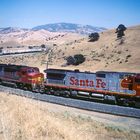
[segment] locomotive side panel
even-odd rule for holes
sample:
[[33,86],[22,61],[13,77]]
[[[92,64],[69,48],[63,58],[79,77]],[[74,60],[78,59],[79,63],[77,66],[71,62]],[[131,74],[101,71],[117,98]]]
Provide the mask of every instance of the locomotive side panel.
[[97,90],[107,90],[108,88],[108,86],[107,81],[105,77],[99,77],[101,76],[96,77],[96,73],[91,73],[81,72],[77,72],[71,71],[73,72],[67,72],[66,79],[66,85],[70,87],[70,88],[85,89],[90,89],[92,91],[93,89],[93,92]]
[[46,74],[46,78],[45,83],[47,83],[47,85],[49,84],[52,85],[50,84],[57,85],[65,85],[65,81],[67,81],[65,79],[66,75],[66,71],[64,71],[53,69],[49,69],[44,72],[48,73]]
[[18,69],[16,67],[12,66],[4,65],[0,65],[0,75],[1,79],[6,79],[4,80],[8,79],[7,80],[9,79],[10,80],[19,80]]
[[116,73],[108,73],[107,72],[106,77],[108,84],[108,88],[109,86],[108,90],[112,92],[117,92],[119,89],[119,79],[117,78],[120,76]]
[[79,88],[88,89],[95,89],[94,85],[95,83],[94,84],[95,80],[95,74],[88,74],[80,72],[76,72],[72,71],[73,72],[67,72],[66,77],[66,86],[69,86],[71,89],[71,87],[79,89]]
[[82,88],[83,89],[89,89],[93,90],[93,92],[99,91],[101,92],[113,94],[125,94],[129,96],[130,95],[135,95],[136,93],[136,91],[132,88],[125,88],[121,86],[121,83],[123,79],[129,75],[133,75],[132,74],[124,73],[123,74],[118,72],[101,72],[93,73],[77,72],[71,71],[73,72],[67,72],[66,79],[66,86],[69,86],[70,88],[74,87],[78,89]]
[[107,91],[109,89],[108,78],[107,76],[109,76],[105,73],[101,73],[103,72],[99,73],[96,73],[96,81],[95,79],[96,83],[96,87],[95,85],[96,89],[96,90]]
[[104,80],[106,85],[107,88],[108,86],[108,89],[104,89],[102,90],[107,90],[108,93],[116,95],[117,94],[121,94],[119,95],[123,94],[121,95],[125,94],[129,96],[130,95],[135,95],[136,93],[136,92],[133,88],[133,82],[131,86],[130,84],[128,88],[124,88],[121,83],[122,83],[123,79],[127,78],[128,77],[134,75],[130,73],[111,72],[97,72],[96,75],[96,80],[98,77],[98,75],[105,78]]
[[7,78],[15,80],[19,80],[18,70],[10,67],[5,67],[4,70],[4,78]]

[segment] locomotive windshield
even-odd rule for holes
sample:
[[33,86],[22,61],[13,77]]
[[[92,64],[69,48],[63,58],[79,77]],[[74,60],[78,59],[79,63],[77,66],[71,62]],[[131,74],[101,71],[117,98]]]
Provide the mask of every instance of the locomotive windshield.
[[135,78],[135,83],[139,83],[140,85],[140,74],[137,74]]
[[103,73],[97,73],[96,75],[97,77],[106,78],[106,75]]
[[135,82],[138,83],[140,83],[140,78],[135,78]]
[[65,74],[57,73],[47,73],[47,78],[50,79],[63,80],[65,76]]
[[28,75],[29,74],[34,73],[39,73],[39,70],[36,68],[31,68],[27,70]]

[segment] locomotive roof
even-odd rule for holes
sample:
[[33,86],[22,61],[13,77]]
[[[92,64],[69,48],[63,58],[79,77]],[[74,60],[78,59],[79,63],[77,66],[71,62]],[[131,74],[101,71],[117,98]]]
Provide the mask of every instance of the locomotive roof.
[[126,74],[135,74],[137,73],[127,72],[121,72],[109,71],[98,71],[95,73],[113,73]]
[[63,72],[61,73],[66,72],[74,72],[85,73],[95,73],[93,74],[98,73],[96,74],[101,73],[105,73],[103,74],[110,73],[114,73],[118,74],[116,73],[121,74],[132,74],[133,75],[138,73],[125,72],[121,72],[109,71],[100,71],[94,72],[96,73],[88,71],[82,72],[77,69],[75,70],[69,70],[61,69],[57,69],[49,68],[51,69],[47,69],[44,71],[45,73],[49,72],[53,73],[52,72],[58,73],[59,71],[60,73]]
[[64,72],[69,71],[74,71],[72,70],[60,69],[56,69],[50,68],[45,70],[46,72],[49,71],[60,71]]
[[4,67],[13,68],[11,69],[16,69],[27,68],[31,68],[28,66],[20,65],[8,64],[0,64],[0,66]]

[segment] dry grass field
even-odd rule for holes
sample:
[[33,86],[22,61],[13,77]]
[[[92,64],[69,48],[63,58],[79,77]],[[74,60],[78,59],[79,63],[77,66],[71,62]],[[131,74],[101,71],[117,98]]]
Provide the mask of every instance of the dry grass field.
[[84,38],[70,44],[68,44],[62,45],[58,47],[54,47],[51,51],[49,55],[49,60],[52,65],[58,65],[55,67],[59,67],[67,62],[63,59],[66,57],[70,55],[78,54],[82,54],[86,57],[86,61],[82,64],[78,66],[67,66],[66,69],[79,69],[83,71],[95,71],[99,70],[118,71],[139,72],[140,72],[140,48],[139,50],[140,42],[140,26],[136,26],[134,27],[128,28],[125,33],[127,35],[121,40],[116,40],[116,37],[115,30],[111,30],[100,33],[100,38],[98,41],[94,42],[88,42],[88,38]]
[[140,139],[139,122],[137,119],[125,118],[120,118],[116,116],[106,115],[101,114],[92,112],[81,111],[77,109],[73,109],[66,107],[41,102],[26,98],[13,95],[8,95],[10,94],[0,92],[0,139],[3,140],[117,140],[136,140]]

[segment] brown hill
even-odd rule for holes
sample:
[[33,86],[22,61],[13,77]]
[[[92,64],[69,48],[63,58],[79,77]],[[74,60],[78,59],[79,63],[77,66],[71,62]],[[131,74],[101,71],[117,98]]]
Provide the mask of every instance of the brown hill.
[[47,45],[51,45],[56,42],[59,44],[65,43],[65,42],[74,40],[74,38],[80,38],[81,35],[74,33],[55,32],[50,32],[46,30],[42,30],[44,29],[36,31],[28,30],[23,31],[25,30],[15,31],[17,32],[1,33],[0,31],[0,47],[13,46],[11,47],[22,46],[30,46],[30,45],[34,46],[43,44]]
[[100,38],[98,41],[94,42],[88,42],[88,38],[83,38],[70,43],[65,44],[58,46],[53,47],[49,53],[49,59],[50,67],[59,67],[66,63],[65,57],[76,54],[82,54],[86,57],[86,61],[82,64],[78,66],[67,66],[64,68],[69,69],[79,69],[83,71],[96,71],[98,70],[119,71],[140,72],[140,48],[139,50],[140,44],[140,26],[134,26],[136,27],[131,27],[127,29],[125,33],[125,37],[122,39],[116,40],[117,36],[116,38],[115,30],[110,30],[100,33]]
[[[45,64],[42,64],[47,61],[48,61],[49,67],[52,68],[74,69],[80,69],[80,71],[98,71],[102,70],[109,71],[119,71],[136,72],[140,72],[140,48],[139,50],[140,44],[140,26],[134,26],[136,27],[131,27],[126,30],[125,32],[125,36],[124,38],[120,40],[115,40],[117,39],[117,35],[115,33],[115,29],[106,31],[101,33],[100,32],[100,37],[98,41],[94,42],[88,42],[88,35],[87,37],[83,36],[79,36],[75,34],[66,34],[62,37],[59,37],[55,40],[50,40],[49,39],[48,44],[52,44],[52,46],[48,53],[35,54],[31,55],[27,54],[23,56],[13,56],[0,58],[0,63],[12,63],[28,65],[35,66],[39,67],[42,71],[46,68]],[[75,54],[82,54],[86,57],[86,61],[83,63],[77,66],[76,66],[71,65],[63,67],[66,63],[65,57],[72,56]]]

